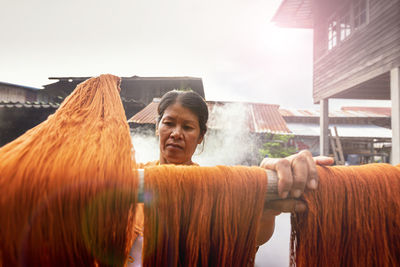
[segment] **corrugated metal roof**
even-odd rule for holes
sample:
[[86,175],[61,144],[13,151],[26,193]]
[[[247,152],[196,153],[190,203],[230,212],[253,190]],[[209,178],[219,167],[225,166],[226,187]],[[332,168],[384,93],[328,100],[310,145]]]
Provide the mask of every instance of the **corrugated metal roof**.
[[[206,101],[209,109],[209,116],[208,127],[212,129],[219,129],[223,123],[219,120],[227,113],[230,113],[231,117],[232,115],[239,121],[243,121],[250,132],[261,133],[281,133],[285,134],[290,133],[282,116],[279,112],[279,106],[275,105],[255,103],[232,102],[212,101]],[[157,115],[158,102],[153,102],[133,116],[128,122],[142,124],[155,124]]]
[[[135,76],[127,77],[121,77],[121,79],[128,80],[200,80],[202,79],[198,77],[184,76],[162,77],[142,77],[134,75]],[[50,77],[47,79],[52,80],[68,81],[71,80],[86,80],[92,77]]]
[[[361,118],[376,117],[390,117],[390,108],[370,107],[344,107],[340,110],[334,111],[329,111],[329,117],[357,117]],[[319,110],[313,110],[291,109],[279,109],[280,114],[284,117],[319,117],[320,113]],[[389,109],[389,111],[386,110]]]
[[[366,125],[342,124],[333,124],[328,127],[334,132],[332,127],[336,126],[338,131],[338,135],[341,137],[355,137],[378,138],[392,138],[392,131],[389,129],[370,124]],[[288,128],[292,131],[294,135],[301,136],[313,136],[317,137],[320,136],[320,129],[319,124],[307,123],[287,123]]]
[[37,102],[33,102],[25,101],[27,102],[9,101],[0,101],[0,108],[52,108],[56,109],[58,108],[60,104],[56,103]]
[[275,105],[259,104],[253,103],[249,105],[251,105],[252,109],[252,113],[254,120],[254,132],[260,133],[264,132],[281,133],[289,133],[291,132],[288,128],[285,121],[279,112],[279,106]]
[[280,108],[279,111],[282,116],[287,117],[319,117],[319,111],[315,110],[311,110],[293,109],[284,109]]
[[355,106],[352,106],[348,107],[343,107],[340,109],[344,111],[348,111],[363,112],[369,114],[374,114],[382,116],[386,116],[390,117],[391,115],[391,108],[389,107],[363,107]]
[[160,101],[153,101],[143,109],[137,113],[131,118],[127,122],[142,124],[154,124],[156,123],[157,115],[157,110],[159,102]]
[[24,89],[27,89],[33,91],[37,91],[42,89],[39,88],[33,87],[21,85],[10,83],[4,82],[0,82],[0,86],[13,87]]

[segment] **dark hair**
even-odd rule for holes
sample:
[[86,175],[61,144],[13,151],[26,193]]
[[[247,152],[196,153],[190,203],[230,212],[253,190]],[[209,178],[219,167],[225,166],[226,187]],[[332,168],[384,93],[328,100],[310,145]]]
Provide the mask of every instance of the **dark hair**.
[[158,106],[158,114],[157,123],[158,125],[166,109],[170,106],[178,102],[180,104],[184,107],[187,108],[197,116],[200,128],[200,135],[202,136],[206,133],[207,129],[206,125],[208,118],[208,108],[206,103],[204,99],[200,95],[195,92],[191,91],[181,91],[173,90],[163,95]]

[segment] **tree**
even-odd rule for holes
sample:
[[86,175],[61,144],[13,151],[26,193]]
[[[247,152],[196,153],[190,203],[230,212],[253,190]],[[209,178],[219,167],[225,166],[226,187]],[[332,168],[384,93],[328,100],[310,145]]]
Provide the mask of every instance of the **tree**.
[[294,139],[294,135],[271,134],[269,133],[266,135],[267,139],[266,143],[263,144],[263,148],[259,149],[259,151],[262,157],[281,158],[286,157],[295,153],[296,153],[296,148],[293,144],[293,142],[289,142]]

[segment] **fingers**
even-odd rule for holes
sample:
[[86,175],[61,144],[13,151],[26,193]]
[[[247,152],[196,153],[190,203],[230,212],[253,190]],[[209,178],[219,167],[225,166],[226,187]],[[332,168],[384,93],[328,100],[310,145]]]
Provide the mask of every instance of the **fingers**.
[[268,209],[274,210],[278,212],[302,212],[306,211],[307,208],[304,202],[300,200],[291,199],[287,199],[285,200],[276,200],[267,202],[264,207]]
[[310,157],[307,157],[307,159],[309,170],[307,185],[307,188],[312,190],[317,189],[319,180],[319,178],[315,162],[312,157],[311,153],[310,152]]
[[279,179],[278,184],[278,192],[279,196],[283,199],[287,198],[287,197],[292,186],[293,180],[292,172],[291,168],[291,164],[289,160],[285,158],[286,159],[278,158],[280,159],[270,158],[266,158],[261,162],[261,167],[268,169],[275,170]]
[[334,159],[330,157],[322,156],[316,156],[318,157],[314,157],[313,159],[317,165],[321,165],[326,166],[332,165],[334,163]]
[[279,179],[278,184],[278,194],[282,199],[286,199],[289,195],[294,198],[300,197],[303,193],[305,189],[316,189],[318,185],[318,174],[316,166],[316,163],[326,165],[333,163],[333,159],[328,157],[319,157],[313,158],[311,152],[305,150],[290,156],[283,159],[267,158],[262,161],[261,166],[267,169],[271,169],[276,171]]
[[[301,196],[305,188],[306,183],[307,183],[310,178],[310,171],[311,166],[307,166],[309,165],[309,160],[308,158],[312,159],[312,157],[310,157],[306,151],[297,154],[292,161],[293,184],[290,192],[292,197],[297,198]],[[314,161],[313,164],[315,165]]]

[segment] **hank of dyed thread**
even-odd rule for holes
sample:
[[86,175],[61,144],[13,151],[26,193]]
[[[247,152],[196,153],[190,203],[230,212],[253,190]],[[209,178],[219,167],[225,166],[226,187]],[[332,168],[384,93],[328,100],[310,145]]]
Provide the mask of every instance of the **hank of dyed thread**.
[[292,214],[291,259],[291,266],[400,266],[400,168],[385,164],[371,164],[362,166],[342,167],[318,167],[318,172],[320,179],[318,190],[308,192],[304,197],[308,207],[308,211],[302,214]]
[[143,266],[246,266],[254,260],[256,249],[256,239],[258,228],[258,223],[262,212],[267,184],[266,170],[256,167],[227,167],[223,166],[213,167],[181,166],[165,166],[145,168],[145,205],[144,212],[145,216],[144,231]]
[[45,121],[0,149],[0,257],[3,266],[94,266],[123,265],[126,260],[131,240],[134,209],[137,183],[133,148],[131,143],[129,129],[119,94],[120,78],[112,75],[102,75],[79,84],[72,94],[65,99],[58,110]]

